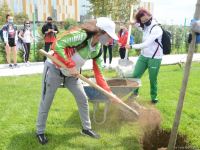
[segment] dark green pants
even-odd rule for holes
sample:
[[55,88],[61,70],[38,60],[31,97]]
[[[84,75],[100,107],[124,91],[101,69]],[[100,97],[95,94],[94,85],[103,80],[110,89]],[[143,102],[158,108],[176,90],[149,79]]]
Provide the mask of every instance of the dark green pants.
[[[154,59],[142,56],[141,54],[138,59],[133,73],[133,77],[136,78],[141,78],[144,73],[146,70],[147,69],[148,69],[150,84],[150,90],[151,100],[156,100],[157,98],[157,78],[161,62],[162,59]],[[138,94],[139,88],[137,89],[135,89],[134,92],[136,94]]]

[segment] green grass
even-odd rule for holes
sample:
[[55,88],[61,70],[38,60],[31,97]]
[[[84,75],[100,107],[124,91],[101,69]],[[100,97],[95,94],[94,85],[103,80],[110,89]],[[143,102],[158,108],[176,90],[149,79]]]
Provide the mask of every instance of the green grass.
[[[140,129],[137,123],[131,122],[127,122],[120,120],[117,116],[117,114],[109,113],[106,123],[102,125],[97,125],[92,122],[93,128],[103,137],[99,140],[93,139],[80,135],[80,131],[81,125],[74,98],[68,90],[64,89],[58,89],[49,113],[46,131],[49,139],[49,143],[43,146],[38,143],[35,137],[35,127],[41,92],[41,75],[33,75],[31,76],[7,77],[1,77],[0,80],[0,149],[17,150],[40,149],[53,149],[57,150],[82,149],[114,149],[137,150],[142,149],[139,143],[141,135]],[[187,89],[184,106],[179,132],[188,136],[188,138],[192,145],[200,149],[200,126],[199,128],[200,120],[200,108],[199,110],[200,103],[199,99],[200,95],[199,84],[200,86],[200,80],[199,76],[200,72],[200,64],[196,63],[192,65],[192,67]],[[182,81],[183,70],[177,66],[162,66],[160,71],[158,84],[159,90],[159,96],[160,102],[155,106],[160,110],[162,117],[162,128],[170,131],[173,121]],[[139,101],[145,104],[149,103],[150,98],[149,93],[149,82],[147,73],[146,72],[142,78],[142,86],[140,90],[140,96]],[[115,77],[116,73],[112,71],[105,71],[105,77]],[[93,73],[89,72],[83,72],[89,76]],[[90,107],[91,111],[90,112],[92,117],[92,107]]]

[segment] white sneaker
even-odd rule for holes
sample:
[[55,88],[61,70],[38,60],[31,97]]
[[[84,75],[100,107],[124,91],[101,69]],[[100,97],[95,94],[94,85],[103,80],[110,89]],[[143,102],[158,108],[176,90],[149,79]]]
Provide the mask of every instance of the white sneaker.
[[110,69],[112,69],[112,67],[110,63],[108,67]]

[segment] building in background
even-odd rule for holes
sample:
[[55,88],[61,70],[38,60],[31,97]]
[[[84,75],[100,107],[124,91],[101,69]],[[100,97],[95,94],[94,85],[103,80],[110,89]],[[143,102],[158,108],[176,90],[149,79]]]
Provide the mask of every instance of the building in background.
[[79,6],[80,18],[80,22],[84,22],[82,21],[92,18],[92,15],[90,15],[90,2],[87,0],[79,0]]
[[[80,21],[79,8],[79,4],[78,0],[6,0],[10,9],[15,13],[18,13],[23,12],[27,14],[30,20],[32,20],[34,12],[35,12],[36,20],[37,21],[46,21],[46,19],[48,16],[52,16],[54,20],[59,21],[63,21],[68,18],[71,18],[77,20],[75,21]],[[4,0],[0,0],[0,4],[2,4]]]

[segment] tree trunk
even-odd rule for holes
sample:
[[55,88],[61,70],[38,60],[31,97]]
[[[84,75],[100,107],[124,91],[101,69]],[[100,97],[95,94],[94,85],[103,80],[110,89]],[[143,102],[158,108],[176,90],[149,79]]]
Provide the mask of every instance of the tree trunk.
[[[192,41],[190,45],[189,46],[188,54],[186,63],[185,67],[184,76],[182,81],[182,85],[179,97],[179,99],[177,107],[176,114],[174,120],[173,127],[171,133],[169,142],[168,146],[168,150],[174,150],[175,148],[176,140],[177,138],[178,128],[181,116],[184,100],[186,90],[189,76],[190,72],[191,65],[194,51],[195,50],[196,36],[194,32],[192,32]],[[195,19],[200,19],[200,0],[197,0],[196,8],[194,16]]]

